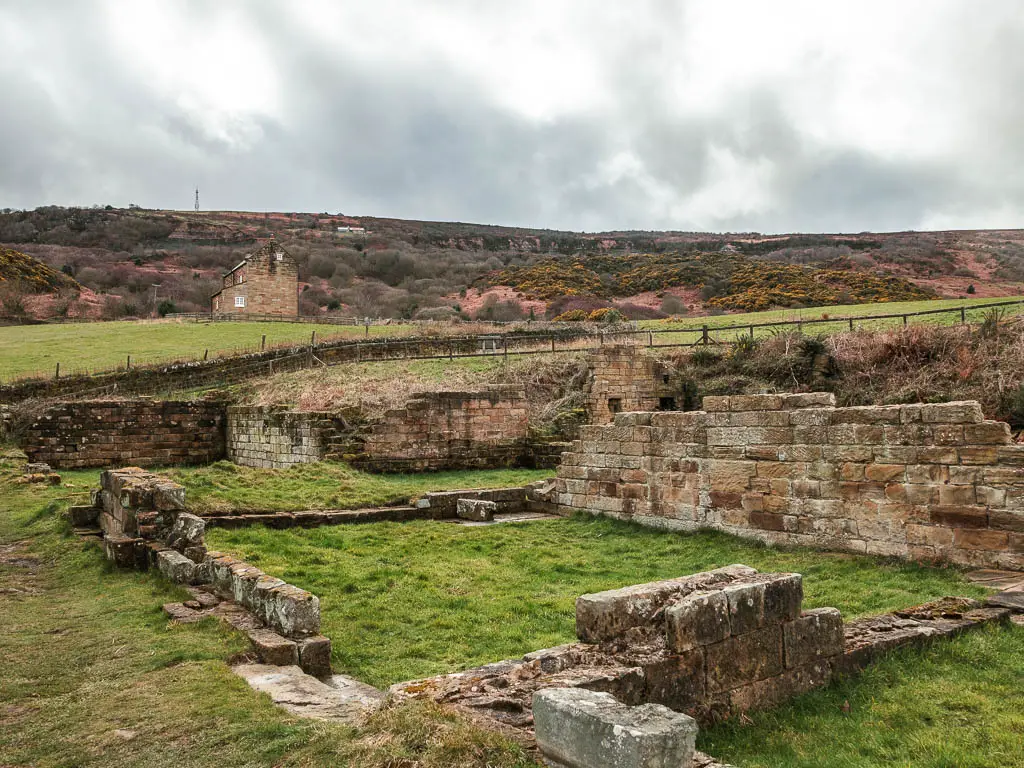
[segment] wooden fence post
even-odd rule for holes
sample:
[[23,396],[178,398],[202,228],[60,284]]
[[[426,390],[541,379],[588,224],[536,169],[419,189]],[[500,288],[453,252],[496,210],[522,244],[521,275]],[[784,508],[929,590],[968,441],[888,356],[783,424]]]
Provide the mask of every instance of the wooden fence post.
[[702,334],[701,343],[707,346],[710,342],[708,331],[708,326],[703,324],[702,329]]
[[854,330],[854,321],[852,317],[850,317],[849,320],[849,330],[852,331]]
[[649,347],[653,347],[653,333],[654,332],[650,331],[648,332],[649,338]]
[[266,336],[267,335],[263,334],[261,340],[261,344],[260,351],[263,352],[265,348],[266,342]]
[[908,326],[908,317],[905,313],[902,317],[904,327]]
[[208,348],[204,350],[203,362],[204,360],[205,362],[208,358],[208,352],[209,352]]
[[127,357],[126,366],[126,370],[130,370],[131,366],[131,356],[130,353]]
[[56,364],[55,377],[55,379],[59,379],[60,373],[60,364],[58,361]]
[[966,314],[965,307],[961,305],[960,311],[961,319],[961,323],[966,323]]

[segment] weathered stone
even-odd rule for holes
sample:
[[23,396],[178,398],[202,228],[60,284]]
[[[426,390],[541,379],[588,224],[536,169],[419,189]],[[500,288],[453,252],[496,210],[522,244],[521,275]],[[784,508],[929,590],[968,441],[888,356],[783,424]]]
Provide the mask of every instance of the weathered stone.
[[779,674],[783,668],[782,630],[779,624],[732,637],[725,641],[706,649],[708,694],[712,694],[729,690],[736,687]]
[[330,682],[323,682],[312,676],[306,674],[297,666],[280,666],[246,664],[232,667],[233,671],[245,680],[253,689],[268,694],[275,703],[298,717],[338,722],[350,725],[359,725],[368,714],[381,706],[384,697],[382,693],[366,685],[342,676],[334,676]]
[[96,505],[77,505],[69,507],[68,512],[69,519],[73,527],[82,528],[87,528],[96,525],[101,510]]
[[576,689],[546,689],[534,693],[533,712],[537,742],[542,755],[553,764],[565,768],[681,768],[692,764],[698,727],[692,718],[659,705],[651,704],[630,708],[618,702],[611,695]]
[[666,609],[665,613],[667,646],[674,652],[681,653],[724,640],[731,635],[729,604],[726,593],[721,590],[691,593]]
[[803,616],[785,624],[783,628],[785,666],[791,669],[820,661],[842,653],[844,640],[843,622],[839,611],[833,608],[821,608],[805,612]]
[[732,635],[741,635],[760,628],[764,623],[765,584],[761,583],[752,583],[726,586],[721,592],[727,600],[730,626]]
[[302,639],[298,643],[298,663],[306,673],[322,679],[331,674],[331,640],[327,637],[320,634]]
[[156,554],[156,562],[157,568],[164,577],[176,583],[183,584],[189,584],[194,583],[196,565],[193,561],[177,551],[170,549],[165,549]]
[[298,648],[296,643],[268,629],[262,628],[252,629],[247,633],[262,664],[281,666],[295,665],[299,662]]
[[168,545],[183,552],[185,548],[197,547],[203,544],[205,529],[205,523],[201,517],[188,513],[180,512],[175,516],[173,524],[166,540]]
[[632,628],[650,625],[652,619],[671,598],[733,582],[737,579],[756,574],[755,570],[743,565],[734,565],[697,575],[633,586],[580,596],[576,601],[576,635],[585,642],[600,642],[617,638]]
[[492,521],[497,510],[497,504],[491,501],[476,499],[460,498],[457,502],[456,513],[458,517],[465,520],[482,522],[483,521]]

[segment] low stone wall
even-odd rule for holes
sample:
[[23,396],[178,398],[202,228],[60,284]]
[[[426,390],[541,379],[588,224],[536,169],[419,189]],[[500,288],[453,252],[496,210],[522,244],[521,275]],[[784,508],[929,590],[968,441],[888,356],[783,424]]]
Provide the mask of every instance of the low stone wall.
[[661,704],[705,723],[739,716],[744,712],[772,707],[794,696],[828,684],[835,676],[852,674],[896,647],[920,645],[934,638],[951,637],[970,628],[1008,619],[1011,611],[963,598],[950,598],[892,614],[845,623],[834,607],[802,611],[802,577],[798,574],[763,574],[739,564],[703,573],[581,596],[576,601],[576,633],[580,642],[532,652],[519,659],[498,662],[459,673],[397,684],[389,691],[395,699],[426,698],[463,708],[514,728],[529,728],[534,722],[530,707],[537,691],[552,688],[575,688],[608,693],[625,705]]
[[[143,570],[154,567],[170,580],[185,585],[200,585],[210,593],[199,593],[199,597],[214,595],[236,604],[233,612],[220,609],[240,629],[247,632],[266,663],[298,664],[313,675],[330,674],[330,640],[319,635],[320,613],[318,597],[225,554],[205,550],[205,522],[185,509],[185,489],[180,485],[136,466],[102,472],[100,488],[92,493],[92,505],[72,507],[69,512],[72,523],[80,529],[96,525],[102,530],[104,552],[118,566]],[[187,622],[219,602],[215,599],[204,606],[200,602],[175,606],[172,615]],[[249,611],[254,618],[239,616],[239,606]]]
[[403,408],[389,410],[380,421],[374,424],[353,464],[362,468],[379,472],[432,471],[446,469],[491,468],[513,466],[520,463],[528,435],[528,414],[524,388],[515,386],[491,386],[480,392],[442,392],[421,394],[411,399]]
[[282,407],[232,406],[227,409],[226,445],[228,458],[238,464],[252,467],[285,468],[296,464],[318,462],[326,456],[330,440],[335,430],[340,427],[338,417],[329,413],[291,411]]
[[557,499],[562,514],[580,510],[681,530],[712,528],[777,544],[792,544],[985,567],[1024,569],[1024,445],[1012,444],[1008,424],[985,420],[977,402],[836,408],[831,393],[760,395],[704,398],[705,411],[619,414],[612,425],[585,427],[558,470]]
[[22,447],[32,462],[44,462],[58,469],[101,467],[128,464],[143,466],[209,463],[225,456],[224,403],[212,401],[154,401],[141,399],[128,401],[124,400],[69,402],[50,409],[28,428],[22,440]]

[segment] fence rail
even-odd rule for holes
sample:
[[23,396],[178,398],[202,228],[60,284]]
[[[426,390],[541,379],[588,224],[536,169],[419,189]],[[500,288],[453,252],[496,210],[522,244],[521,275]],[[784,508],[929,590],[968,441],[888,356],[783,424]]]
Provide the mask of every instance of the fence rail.
[[[130,369],[133,373],[159,375],[188,371],[188,388],[224,385],[246,379],[310,367],[393,360],[448,359],[543,354],[588,350],[612,343],[625,343],[661,348],[678,348],[734,343],[736,335],[756,335],[758,330],[795,328],[802,333],[805,326],[839,325],[848,330],[880,321],[901,320],[905,327],[912,318],[954,314],[962,322],[967,322],[968,314],[989,309],[1024,305],[1024,299],[912,312],[838,317],[824,317],[724,325],[705,324],[688,328],[650,328],[622,327],[597,330],[571,323],[548,332],[494,333],[446,337],[442,336],[322,341],[318,343],[314,332],[309,343],[282,349],[255,352],[237,356],[132,367],[130,357],[124,367],[108,372],[76,377],[75,394],[110,391],[119,388],[139,394],[161,390],[159,384],[143,384],[144,376],[138,376],[134,385],[115,379]],[[49,376],[13,381],[4,388],[11,389],[60,380],[62,373],[59,363]],[[68,381],[64,388],[71,389],[73,384],[66,370],[62,374]],[[94,380],[95,390],[87,387]]]

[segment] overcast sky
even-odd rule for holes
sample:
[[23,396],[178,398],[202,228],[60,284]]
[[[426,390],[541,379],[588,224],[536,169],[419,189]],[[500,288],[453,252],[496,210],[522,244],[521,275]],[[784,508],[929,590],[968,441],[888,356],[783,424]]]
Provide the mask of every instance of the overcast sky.
[[807,0],[695,0],[659,1],[281,0],[0,0],[0,207],[104,203],[190,209],[195,185],[204,208],[315,211],[584,230],[661,229],[782,232],[1024,227],[1024,4],[1017,0]]

